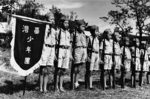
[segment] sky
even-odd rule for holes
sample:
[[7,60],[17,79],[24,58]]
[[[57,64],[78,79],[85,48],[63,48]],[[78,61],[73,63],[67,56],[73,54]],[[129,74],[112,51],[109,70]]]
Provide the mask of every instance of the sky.
[[[112,0],[35,0],[35,1],[45,5],[46,9],[45,11],[41,11],[42,14],[43,12],[43,14],[49,11],[49,10],[52,6],[52,5],[56,6],[56,7],[61,9],[62,13],[68,14],[72,11],[76,12],[78,16],[77,20],[78,19],[83,19],[87,22],[88,22],[89,25],[95,25],[99,26],[100,33],[101,31],[102,33],[105,29],[110,28],[113,32],[114,26],[112,26],[108,23],[107,23],[102,20],[98,18],[100,17],[107,16],[108,12],[111,10],[117,10],[117,8],[113,5],[111,4]],[[130,22],[133,27],[135,26],[135,22],[131,20],[131,22]],[[135,32],[135,28],[134,27],[133,32]],[[20,0],[23,1],[25,0]]]
[[[88,22],[89,25],[95,25],[99,26],[100,32],[103,32],[106,28],[110,28],[113,29],[113,26],[111,26],[107,23],[102,20],[99,19],[99,17],[106,16],[108,12],[109,11],[113,9],[115,10],[116,8],[115,6],[111,5],[111,1],[113,0],[36,0],[34,1],[41,3],[42,5],[43,3],[46,8],[46,10],[45,11],[41,11],[41,13],[46,13],[52,6],[53,5],[61,9],[62,12],[66,14],[70,14],[71,11],[73,11],[77,13],[78,17],[77,19],[83,19],[87,22]],[[25,0],[20,0],[23,1]]]

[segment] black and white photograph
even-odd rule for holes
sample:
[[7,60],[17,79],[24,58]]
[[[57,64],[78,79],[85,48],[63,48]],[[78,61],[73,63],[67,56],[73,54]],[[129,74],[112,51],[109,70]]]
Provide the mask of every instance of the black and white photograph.
[[150,99],[150,0],[0,0],[0,99]]

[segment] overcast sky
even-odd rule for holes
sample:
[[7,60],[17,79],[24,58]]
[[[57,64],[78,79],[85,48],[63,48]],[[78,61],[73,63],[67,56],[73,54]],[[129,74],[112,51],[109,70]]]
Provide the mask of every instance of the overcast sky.
[[112,5],[111,6],[111,1],[113,0],[34,0],[37,2],[44,4],[47,9],[46,11],[42,11],[42,13],[44,13],[48,11],[52,6],[53,5],[54,5],[59,8],[60,8],[63,13],[68,14],[69,14],[71,10],[72,11],[76,12],[78,16],[78,19],[84,19],[87,23],[88,21],[89,25],[98,25],[100,29],[101,33],[104,29],[111,27],[109,28],[113,28],[113,27],[99,19],[99,17],[104,16],[106,16],[108,12],[109,11],[113,9],[116,9],[116,7]]
[[[111,4],[112,0],[34,0],[37,2],[44,4],[47,9],[47,10],[41,12],[43,13],[47,12],[52,6],[53,5],[54,5],[59,8],[60,8],[63,13],[68,14],[69,14],[71,10],[72,11],[76,12],[78,16],[78,19],[84,19],[87,23],[88,21],[89,25],[98,25],[100,29],[100,32],[104,32],[102,31],[107,28],[111,28],[113,31],[113,27],[115,26],[110,26],[108,23],[104,22],[98,18],[100,17],[108,15],[106,14],[111,10],[113,10],[118,9],[113,5]],[[133,27],[135,27],[135,23],[132,19],[130,22]],[[135,32],[135,29],[132,31]]]

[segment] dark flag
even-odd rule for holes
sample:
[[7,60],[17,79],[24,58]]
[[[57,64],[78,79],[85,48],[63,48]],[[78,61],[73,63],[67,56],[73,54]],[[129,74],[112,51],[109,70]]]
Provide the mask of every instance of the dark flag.
[[46,27],[47,24],[39,20],[34,19],[30,18],[23,17],[19,17],[15,16],[17,17],[12,17],[12,24],[13,22],[12,29],[13,39],[11,43],[12,48],[11,51],[11,65],[17,70],[20,75],[25,76],[31,73],[37,68],[39,67],[40,63],[41,56],[43,47],[44,40]]

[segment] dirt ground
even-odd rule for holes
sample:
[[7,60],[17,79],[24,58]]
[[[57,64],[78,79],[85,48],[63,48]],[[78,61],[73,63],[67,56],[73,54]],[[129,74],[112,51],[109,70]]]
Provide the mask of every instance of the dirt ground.
[[[126,85],[127,87],[123,89],[121,88],[118,82],[120,82],[118,78],[119,76],[119,74],[117,74],[116,81],[117,84],[115,89],[107,88],[109,89],[103,90],[100,86],[100,74],[99,72],[95,74],[95,80],[93,84],[95,89],[94,91],[89,90],[85,90],[84,85],[83,78],[81,78],[80,87],[81,88],[77,91],[78,90],[70,90],[70,80],[69,76],[66,76],[65,78],[64,88],[65,86],[66,92],[64,93],[53,92],[53,75],[50,75],[49,77],[48,88],[48,92],[43,94],[39,92],[39,83],[38,79],[39,75],[37,70],[35,73],[34,73],[27,76],[27,80],[25,94],[23,97],[24,81],[24,77],[18,75],[16,71],[12,69],[12,68],[9,63],[9,51],[5,50],[7,51],[3,51],[0,55],[4,57],[3,59],[0,59],[0,99],[150,99],[150,85],[146,84],[141,87],[137,86],[137,88],[131,88],[130,85],[130,79],[129,81],[130,75],[129,73],[126,81]],[[138,80],[137,83],[138,85]]]

